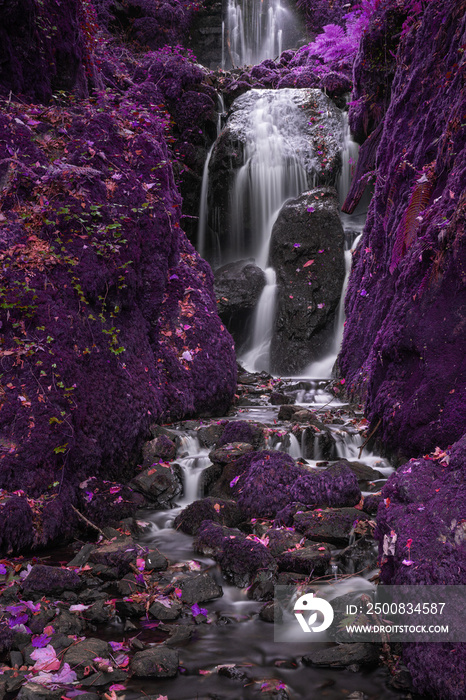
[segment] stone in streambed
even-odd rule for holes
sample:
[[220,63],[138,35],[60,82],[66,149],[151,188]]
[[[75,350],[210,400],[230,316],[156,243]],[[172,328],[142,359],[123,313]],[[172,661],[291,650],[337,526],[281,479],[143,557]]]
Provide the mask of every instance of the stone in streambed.
[[146,468],[151,466],[160,460],[169,461],[174,459],[176,454],[176,444],[167,436],[161,433],[161,435],[150,441],[144,444],[142,451],[143,459],[143,466]]
[[182,592],[181,597],[182,601],[188,604],[203,603],[223,596],[223,590],[209,574],[205,572],[201,574],[187,577],[177,581],[178,586],[180,587]]
[[102,640],[95,638],[88,638],[84,640],[72,645],[65,654],[63,658],[64,662],[69,664],[71,668],[75,671],[80,679],[84,677],[84,671],[87,666],[91,665],[96,657],[109,658],[112,651],[108,643]]
[[39,683],[34,683],[33,681],[29,681],[21,687],[17,696],[18,700],[59,700],[62,694],[62,690],[58,688],[53,689]]
[[156,463],[140,472],[130,483],[133,488],[141,493],[160,508],[168,507],[171,501],[182,492],[182,485],[180,477],[175,467],[164,463]]
[[61,593],[65,590],[78,590],[81,586],[81,581],[76,572],[66,569],[58,567],[37,564],[32,567],[28,576],[23,582],[22,586],[25,593],[46,594],[56,594]]
[[272,623],[281,623],[283,616],[282,611],[280,606],[277,602],[273,601],[268,601],[261,609],[259,613],[259,618],[264,621]]
[[291,405],[295,403],[295,397],[289,396],[280,392],[272,392],[270,396],[270,403],[273,405],[277,405],[281,406],[286,405]]
[[149,609],[150,614],[155,618],[159,620],[167,621],[171,621],[176,619],[180,616],[182,609],[182,605],[180,601],[176,600],[170,601],[169,605],[165,605],[162,601],[155,600]]
[[241,588],[247,587],[253,580],[255,576],[259,571],[274,574],[277,567],[274,559],[265,546],[253,540],[235,538],[223,540],[222,550],[217,558],[221,566],[223,575],[228,580],[238,587]]
[[265,426],[249,421],[231,421],[226,425],[218,444],[219,447],[232,443],[247,443],[251,445],[256,449],[259,449],[265,445],[265,439],[264,430]]
[[159,677],[159,678],[176,676],[178,671],[179,657],[178,652],[165,645],[160,645],[136,653],[130,663],[130,671],[135,676],[141,678]]
[[373,540],[363,536],[354,543],[344,549],[336,555],[335,560],[340,566],[344,573],[366,573],[377,566],[377,551]]
[[370,643],[354,643],[350,644],[341,644],[334,646],[310,651],[307,655],[302,658],[303,663],[308,666],[317,666],[335,668],[347,667],[356,664],[362,666],[375,666],[378,662],[378,649],[377,645]]
[[286,552],[280,555],[277,559],[278,566],[280,571],[284,571],[305,574],[309,576],[318,576],[326,573],[331,557],[331,552],[330,547],[320,544],[310,545],[290,552]]
[[89,557],[89,561],[97,565],[102,565],[116,570],[117,575],[122,576],[130,571],[131,565],[136,559],[138,550],[136,545],[132,538],[120,535],[111,541],[95,547]]
[[363,520],[368,520],[370,517],[361,511],[354,508],[342,508],[338,509],[330,509],[301,512],[296,513],[294,517],[294,525],[298,531],[303,533],[309,540],[320,542],[325,542],[343,547],[349,545],[350,535],[358,521]]
[[216,270],[214,286],[218,313],[239,346],[247,339],[247,326],[260,297],[262,291],[266,283],[265,275],[262,269],[248,260],[242,260],[222,266]]
[[245,454],[254,450],[253,446],[251,444],[242,442],[236,442],[232,443],[226,444],[210,452],[209,459],[215,464],[225,465],[234,461]]
[[245,534],[239,530],[226,527],[211,521],[204,521],[201,524],[196,538],[193,543],[194,550],[200,553],[216,558],[222,550],[224,540],[236,537],[244,540]]
[[276,557],[299,543],[302,538],[302,535],[292,530],[270,528],[265,535],[268,537],[268,544],[267,546],[271,554]]
[[280,211],[272,231],[269,264],[275,269],[277,277],[277,307],[270,351],[271,367],[275,374],[301,373],[311,363],[320,359],[330,351],[334,337],[334,325],[345,274],[344,249],[344,234],[339,215],[339,205],[336,191],[331,188],[323,188],[310,191],[286,202]]
[[174,528],[178,529],[187,534],[192,535],[197,534],[202,522],[208,520],[219,523],[228,527],[234,527],[244,520],[244,514],[235,501],[230,500],[218,499],[213,497],[209,497],[195,501],[187,506],[184,510],[179,513],[174,522]]
[[293,501],[297,501],[311,505],[315,505],[336,507],[353,506],[358,504],[361,498],[361,492],[356,477],[350,468],[345,463],[336,463],[323,471],[317,470],[305,474],[297,479],[290,492]]
[[218,443],[224,431],[225,426],[221,424],[213,424],[208,426],[202,427],[197,430],[197,437],[201,446],[204,447],[211,448]]

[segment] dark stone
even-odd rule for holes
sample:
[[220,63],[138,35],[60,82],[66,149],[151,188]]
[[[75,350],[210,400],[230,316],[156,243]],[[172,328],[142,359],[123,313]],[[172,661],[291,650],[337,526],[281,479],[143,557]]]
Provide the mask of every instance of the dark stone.
[[107,642],[99,639],[90,637],[71,646],[65,653],[63,658],[64,662],[69,664],[72,669],[77,673],[78,678],[82,679],[84,675],[84,671],[87,666],[91,665],[96,657],[108,658],[112,651]]
[[91,553],[94,549],[94,545],[90,543],[85,544],[67,565],[69,567],[80,567],[84,566],[87,562]]
[[214,579],[207,573],[201,573],[201,574],[181,579],[178,584],[182,591],[181,601],[189,604],[202,603],[215,599],[223,595],[222,587],[218,585]]
[[299,411],[301,407],[297,406],[287,405],[281,405],[278,414],[278,420],[291,420],[295,414],[295,413]]
[[115,604],[117,614],[124,619],[128,618],[141,617],[145,614],[145,605],[142,603],[138,603],[130,601],[121,600],[117,600]]
[[[311,576],[318,576],[326,573],[331,557],[331,550],[325,545],[316,544],[304,547],[290,552],[286,552],[280,555],[277,559],[278,566],[280,571],[285,571],[304,574]],[[318,550],[323,548],[323,552]]]
[[355,461],[348,462],[349,467],[353,472],[356,476],[359,482],[367,482],[379,480],[384,478],[383,474],[380,472],[363,463]]
[[199,428],[197,432],[197,436],[201,446],[204,447],[211,448],[218,443],[223,433],[224,429],[224,425],[214,423],[214,424],[207,426]]
[[361,666],[374,666],[378,664],[379,657],[378,646],[371,643],[353,643],[351,644],[342,644],[335,646],[325,648],[312,650],[302,659],[304,664],[308,666],[317,666],[335,668],[347,667],[353,664],[357,664]]
[[171,501],[182,492],[182,485],[179,477],[173,467],[168,465],[155,463],[135,476],[131,483],[132,487],[145,495],[148,499],[161,508],[168,507]]
[[335,316],[340,299],[345,274],[344,253],[344,234],[339,215],[339,207],[336,191],[329,188],[312,190],[284,203],[273,228],[270,246],[270,263],[277,273],[277,306],[275,326],[271,344],[271,368],[277,374],[301,373],[311,362],[321,359],[330,349],[333,341]]
[[115,617],[115,609],[112,604],[108,604],[102,600],[103,601],[98,601],[92,605],[86,610],[81,613],[85,622],[96,624],[107,624]]
[[218,675],[226,678],[244,683],[250,681],[250,677],[246,671],[242,670],[239,666],[227,664],[229,665],[221,665],[217,667],[217,673]]
[[266,622],[275,623],[279,624],[282,620],[282,611],[279,604],[273,601],[269,601],[262,607],[259,613],[259,618]]
[[177,676],[178,671],[179,657],[176,651],[164,645],[150,648],[136,653],[130,663],[130,671],[134,676],[139,678],[160,677],[160,678]]
[[150,570],[159,571],[165,571],[168,566],[168,560],[159,550],[155,549],[150,549],[145,558],[146,569]]
[[285,394],[279,392],[273,391],[270,396],[270,403],[273,405],[278,405],[280,406],[294,404],[295,402],[295,397],[289,396]]
[[160,460],[170,461],[174,459],[176,454],[176,446],[170,438],[163,434],[151,441],[144,444],[142,451],[143,459],[143,466],[146,468],[150,467]]
[[377,553],[373,540],[363,536],[353,544],[350,545],[336,555],[335,560],[341,567],[344,573],[350,574],[357,573],[363,576],[369,571],[377,567]]
[[234,461],[245,454],[254,450],[253,446],[248,443],[238,442],[236,443],[226,444],[222,447],[217,448],[208,455],[211,461],[217,464],[224,465]]
[[204,521],[200,527],[196,538],[193,543],[194,550],[208,556],[212,556],[215,558],[221,553],[224,539],[234,537],[242,539],[246,536],[239,530],[226,527],[211,521]]
[[132,538],[120,536],[114,540],[94,548],[93,552],[90,554],[89,561],[97,565],[101,564],[105,567],[115,568],[117,575],[121,576],[130,571],[130,564],[136,560],[137,554],[137,547]]
[[61,610],[57,616],[53,619],[53,626],[56,632],[66,635],[78,635],[85,629],[85,625],[80,616],[76,613],[72,613],[66,610]]
[[350,535],[354,525],[360,520],[367,520],[370,518],[361,511],[353,508],[342,508],[338,509],[328,509],[315,511],[299,512],[294,516],[294,524],[297,530],[305,535],[307,539],[318,542],[326,542],[343,547],[349,544]]
[[40,564],[36,564],[32,568],[29,574],[22,584],[23,591],[27,593],[42,594],[46,593],[51,594],[61,593],[65,590],[78,590],[81,586],[81,581],[78,575],[73,571],[57,567],[49,566]]
[[32,680],[22,685],[17,696],[18,700],[59,700],[62,693],[60,689],[58,688],[53,689],[38,683],[34,683]]
[[80,683],[81,687],[100,687],[113,684],[123,683],[128,680],[128,675],[123,670],[115,669],[110,672],[104,672],[100,671],[89,675],[82,679]]
[[227,527],[234,527],[240,524],[244,519],[244,513],[235,501],[229,500],[217,499],[213,497],[209,497],[195,501],[187,506],[175,519],[174,524],[175,529],[179,529],[187,534],[193,535],[197,534],[202,522],[208,520],[218,523]]
[[266,536],[268,537],[268,542],[267,546],[271,554],[275,557],[283,553],[287,550],[297,545],[302,539],[302,535],[292,530],[282,529],[272,529],[267,530]]
[[156,619],[165,621],[177,619],[180,616],[182,608],[182,604],[177,600],[170,601],[170,605],[166,605],[161,602],[156,600],[149,609],[150,614]]
[[244,344],[248,337],[249,326],[254,311],[266,282],[263,270],[247,260],[242,260],[233,263],[229,263],[215,270],[215,292],[217,300],[217,309],[220,317],[224,322],[235,340],[236,346],[239,347]]
[[375,515],[377,513],[379,505],[383,500],[383,497],[379,494],[369,495],[364,497],[363,506],[363,511],[371,515]]

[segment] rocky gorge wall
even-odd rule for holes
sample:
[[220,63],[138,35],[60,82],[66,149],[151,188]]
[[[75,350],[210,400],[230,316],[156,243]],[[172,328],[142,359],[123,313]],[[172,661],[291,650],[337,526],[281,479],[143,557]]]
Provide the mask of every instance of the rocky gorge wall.
[[[230,404],[236,385],[236,365],[232,340],[216,313],[212,271],[192,247],[181,228],[181,200],[175,183],[169,146],[178,136],[188,145],[189,136],[182,122],[190,112],[189,129],[212,105],[199,88],[202,73],[192,60],[171,49],[146,55],[137,63],[121,61],[105,39],[99,49],[100,80],[108,87],[90,100],[71,95],[46,105],[38,103],[33,85],[23,84],[19,102],[16,98],[16,83],[10,86],[14,96],[0,103],[1,263],[0,312],[1,331],[0,360],[1,365],[0,550],[32,548],[68,534],[77,523],[72,504],[78,504],[78,484],[91,475],[110,480],[130,479],[140,456],[141,442],[151,436],[151,425],[191,415],[222,414]],[[110,492],[108,506],[118,502],[122,510],[135,507],[137,499],[117,485]],[[60,8],[51,0],[49,10],[57,14],[57,25],[71,16],[73,32],[83,28],[69,6]],[[7,75],[16,81],[18,73],[2,72],[3,89],[8,93]],[[175,62],[177,76],[161,80]],[[178,108],[177,128],[168,110]],[[25,56],[18,48],[15,61]]]
[[[375,72],[373,82],[368,68],[384,50],[384,43],[369,40],[381,35],[379,28],[385,14],[376,15],[356,59],[354,80],[358,100],[350,106],[350,123],[377,124],[379,141],[375,158],[362,158],[355,179],[373,177],[375,189],[361,243],[353,257],[353,266],[346,299],[346,329],[338,366],[351,395],[365,399],[367,414],[380,445],[400,459],[424,454],[438,445],[445,447],[460,438],[465,429],[464,408],[466,399],[465,308],[466,253],[465,248],[466,130],[464,115],[466,104],[464,84],[465,3],[452,0],[445,2],[430,1],[422,13],[415,14],[402,26],[390,99],[385,111],[376,84],[382,72]],[[379,111],[378,122],[371,122],[374,103]],[[388,13],[396,3],[389,3]]]

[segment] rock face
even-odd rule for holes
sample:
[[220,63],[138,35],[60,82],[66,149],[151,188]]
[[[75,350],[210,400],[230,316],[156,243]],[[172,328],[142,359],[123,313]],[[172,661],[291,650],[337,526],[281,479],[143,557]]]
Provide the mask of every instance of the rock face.
[[[274,198],[282,190],[284,197],[294,196],[292,179],[296,178],[296,165],[300,170],[303,190],[314,183],[321,186],[335,184],[340,166],[340,151],[342,140],[342,113],[325,94],[317,89],[286,89],[279,90],[249,90],[233,102],[227,123],[215,144],[209,166],[209,192],[208,196],[209,228],[219,240],[222,252],[222,260],[238,259],[245,255],[254,255],[260,235],[259,224],[254,215],[255,196],[253,183],[251,194],[241,194],[241,183],[249,178],[254,179],[256,173],[263,178],[270,177],[273,169],[283,169],[283,183],[277,183]],[[263,160],[265,143],[271,137],[275,144],[270,163]],[[240,235],[236,229],[235,216],[239,209],[244,215]],[[214,244],[212,239],[208,246],[214,256]]]
[[244,343],[248,337],[249,323],[266,282],[263,270],[249,261],[242,260],[227,264],[215,270],[215,278],[214,287],[217,300],[217,310],[220,317],[225,323],[229,331],[234,337],[237,347]]
[[345,274],[344,251],[344,233],[339,217],[336,191],[329,188],[312,190],[287,203],[283,206],[273,227],[270,250],[270,263],[277,274],[277,312],[271,346],[271,370],[277,374],[298,373],[311,363],[325,355],[333,340],[335,315],[340,298]]
[[[378,507],[376,537],[379,541],[379,557],[381,564],[381,579],[385,585],[463,585],[466,577],[466,435],[445,452],[438,450],[433,455],[411,460],[391,476],[382,490],[383,500]],[[455,669],[466,667],[466,644],[406,644],[403,657],[413,677],[416,691],[427,696],[444,697],[450,700],[459,700],[465,696],[465,674],[456,674]]]
[[[70,504],[77,503],[78,484],[93,474],[113,480],[131,479],[151,424],[194,414],[221,414],[228,408],[236,386],[236,366],[232,339],[217,315],[212,272],[190,244],[180,226],[180,202],[165,137],[163,108],[162,88],[184,107],[178,118],[187,120],[193,100],[184,88],[192,83],[194,63],[169,51],[161,54],[181,68],[177,79],[162,87],[161,78],[169,68],[151,53],[150,70],[140,66],[129,76],[109,51],[103,69],[112,76],[117,70],[124,95],[107,90],[101,106],[85,99],[47,106],[4,100],[0,102],[0,177],[2,197],[0,250],[1,270],[2,386],[0,427],[4,449],[0,462],[0,487],[25,494],[2,498],[0,518],[9,520],[1,535],[3,550],[13,546],[41,546],[57,537],[64,538],[77,523]],[[76,3],[65,4],[71,32],[80,18],[71,13]],[[133,109],[145,117],[129,122],[128,113]],[[29,62],[23,55],[24,76]],[[8,11],[2,8],[0,26]],[[113,498],[124,504],[120,493]]]
[[[457,1],[448,0],[444,3],[430,3],[415,26],[405,28],[398,50],[396,70],[377,154],[377,179],[362,240],[353,258],[353,266],[346,299],[346,329],[338,366],[351,394],[364,399],[372,430],[379,423],[376,437],[384,447],[402,459],[426,453],[437,445],[446,446],[458,439],[465,430],[464,409],[466,400],[465,309],[466,251],[465,247],[466,125],[459,115],[464,112],[465,100],[461,72],[456,65],[466,29],[466,20]],[[365,95],[370,103],[371,85],[367,83]],[[358,85],[361,92],[365,73],[360,73]]]

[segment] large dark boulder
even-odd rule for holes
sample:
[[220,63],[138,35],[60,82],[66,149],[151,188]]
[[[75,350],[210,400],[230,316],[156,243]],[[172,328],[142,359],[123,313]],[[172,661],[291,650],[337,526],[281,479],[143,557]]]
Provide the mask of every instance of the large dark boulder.
[[339,303],[345,274],[343,229],[340,221],[336,191],[327,188],[313,190],[285,203],[273,227],[270,250],[270,263],[277,274],[277,307],[275,325],[271,346],[271,370],[280,374],[300,373],[312,362],[323,357],[330,348],[334,337],[335,313]]
[[261,268],[246,260],[242,260],[233,263],[229,263],[215,270],[215,280],[214,287],[217,300],[217,310],[221,319],[225,322],[228,329],[232,334],[238,347],[248,338],[248,326],[262,291],[266,283],[265,274]]

